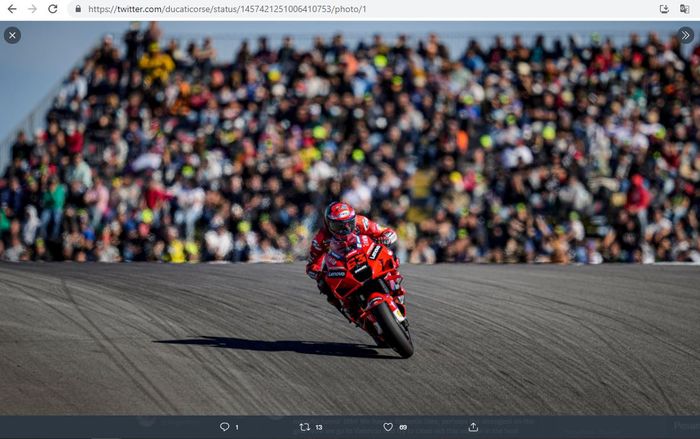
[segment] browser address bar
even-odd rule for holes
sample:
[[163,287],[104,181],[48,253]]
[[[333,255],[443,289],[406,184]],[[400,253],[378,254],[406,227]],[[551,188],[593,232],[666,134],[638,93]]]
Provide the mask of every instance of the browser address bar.
[[19,6],[19,0],[16,0],[7,11],[8,16],[18,20],[49,20],[53,21],[98,20],[160,20],[181,21],[190,20],[267,20],[344,21],[353,20],[378,21],[593,21],[699,21],[699,8],[691,8],[684,4],[668,3],[664,0],[590,0],[583,2],[540,0],[506,0],[479,2],[447,0],[226,0],[101,0],[33,0],[32,4]]
[[287,4],[283,3],[257,3],[225,4],[221,2],[203,2],[182,4],[182,2],[173,2],[169,1],[157,3],[102,3],[97,4],[87,3],[83,6],[77,3],[73,12],[77,15],[93,17],[108,16],[113,18],[138,16],[143,15],[153,19],[158,19],[176,18],[182,16],[189,18],[202,18],[213,17],[219,19],[230,19],[256,17],[261,18],[288,17],[298,17],[299,19],[337,17],[361,17],[367,15],[368,9],[368,4],[348,5],[344,4],[298,3]]

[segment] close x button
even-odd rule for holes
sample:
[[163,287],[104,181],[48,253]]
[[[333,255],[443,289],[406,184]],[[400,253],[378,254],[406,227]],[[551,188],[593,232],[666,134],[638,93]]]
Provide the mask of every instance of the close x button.
[[4,40],[9,44],[18,44],[21,39],[22,34],[19,28],[13,26],[5,29],[4,34]]

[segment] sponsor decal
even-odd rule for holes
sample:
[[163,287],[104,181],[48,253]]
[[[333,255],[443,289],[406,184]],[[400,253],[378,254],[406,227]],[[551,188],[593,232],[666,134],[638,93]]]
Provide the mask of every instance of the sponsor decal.
[[329,254],[329,255],[337,260],[343,260],[344,258],[343,256],[334,251],[330,251]]
[[369,268],[369,266],[365,264],[363,264],[358,268],[354,270],[355,275],[356,274],[368,268]]
[[328,277],[333,278],[343,278],[347,275],[346,274],[345,270],[329,270],[327,274]]
[[353,276],[360,282],[364,282],[370,279],[372,275],[371,267],[365,263],[352,270]]
[[403,316],[398,308],[397,308],[392,312],[399,323],[403,322],[406,318]]
[[365,230],[369,228],[369,221],[367,217],[363,217],[362,222]]
[[377,258],[380,252],[382,247],[379,245],[375,245],[373,249],[370,254],[369,259],[374,260]]
[[312,242],[312,246],[314,249],[321,250],[321,247],[317,240],[314,239]]

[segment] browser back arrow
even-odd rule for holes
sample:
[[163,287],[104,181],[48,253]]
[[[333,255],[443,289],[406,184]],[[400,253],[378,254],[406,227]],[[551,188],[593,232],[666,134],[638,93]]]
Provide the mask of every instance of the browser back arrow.
[[17,11],[17,8],[12,4],[8,7],[8,10],[12,15],[16,9]]

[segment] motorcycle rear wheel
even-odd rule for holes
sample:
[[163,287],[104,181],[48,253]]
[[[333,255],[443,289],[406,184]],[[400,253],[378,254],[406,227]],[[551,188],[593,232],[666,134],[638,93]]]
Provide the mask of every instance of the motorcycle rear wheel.
[[387,303],[383,303],[372,310],[374,316],[383,331],[382,336],[387,344],[403,358],[408,358],[412,356],[414,352],[414,348],[408,328],[398,322],[392,313]]

